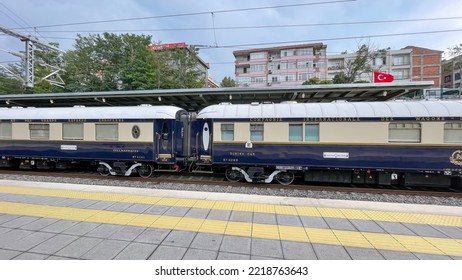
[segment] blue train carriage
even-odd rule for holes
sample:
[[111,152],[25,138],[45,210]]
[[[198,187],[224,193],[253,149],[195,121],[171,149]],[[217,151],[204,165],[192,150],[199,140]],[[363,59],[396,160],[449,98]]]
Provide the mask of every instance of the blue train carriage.
[[198,113],[197,119],[203,129],[197,132],[204,134],[210,131],[209,136],[198,136],[209,148],[200,150],[198,158],[203,157],[210,158],[214,166],[224,168],[226,178],[230,181],[264,182],[268,183],[275,180],[282,184],[291,184],[298,175],[307,182],[370,184],[390,185],[394,184],[432,186],[448,186],[452,184],[459,186],[462,173],[462,101],[437,101],[403,102],[393,101],[391,102],[355,102],[309,103],[283,102],[279,104],[262,104],[234,105],[227,103],[207,107]]
[[22,169],[66,169],[78,164],[87,164],[98,166],[98,171],[103,175],[123,175],[127,176],[136,173],[143,177],[150,177],[155,169],[166,166],[170,169],[177,169],[177,161],[183,157],[183,127],[188,113],[182,109],[172,106],[155,106],[143,105],[128,107],[91,107],[77,106],[70,108],[6,108],[0,109],[0,167],[18,167]]

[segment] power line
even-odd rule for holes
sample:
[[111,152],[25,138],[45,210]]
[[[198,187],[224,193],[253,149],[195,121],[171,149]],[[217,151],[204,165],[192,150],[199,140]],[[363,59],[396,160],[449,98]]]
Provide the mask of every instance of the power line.
[[462,19],[462,16],[455,17],[450,17],[428,18],[406,19],[385,20],[371,21],[342,22],[318,23],[293,24],[285,25],[270,25],[248,26],[235,26],[213,27],[202,27],[180,28],[171,28],[149,29],[125,29],[92,30],[54,30],[40,31],[43,33],[68,33],[89,32],[87,33],[96,32],[149,32],[172,31],[197,31],[220,30],[247,29],[287,28],[296,27],[319,26],[327,26],[348,25],[369,24],[392,23],[411,22],[428,21],[449,20]]
[[396,36],[418,35],[425,34],[443,33],[454,32],[461,32],[462,29],[454,29],[450,30],[441,30],[429,31],[413,32],[399,33],[379,34],[356,36],[343,37],[329,38],[323,38],[307,40],[287,41],[273,42],[244,44],[228,45],[216,46],[218,47],[207,45],[202,45],[197,48],[201,49],[205,49],[234,48],[268,45],[274,45],[293,44],[302,43],[319,42],[328,41],[345,40],[367,38],[387,37]]
[[212,13],[216,14],[221,13],[228,13],[248,11],[257,10],[269,9],[288,8],[304,6],[308,6],[317,5],[339,3],[350,2],[354,2],[357,0],[335,0],[331,1],[326,1],[306,3],[294,4],[282,5],[270,6],[247,8],[231,9],[225,10],[209,11],[201,12],[187,13],[164,15],[154,16],[131,18],[104,20],[94,21],[80,22],[57,24],[37,26],[35,28],[44,28],[66,26],[70,26],[92,24],[96,24],[113,22],[130,21],[142,20],[153,19],[165,18],[178,17],[190,16],[203,15]]

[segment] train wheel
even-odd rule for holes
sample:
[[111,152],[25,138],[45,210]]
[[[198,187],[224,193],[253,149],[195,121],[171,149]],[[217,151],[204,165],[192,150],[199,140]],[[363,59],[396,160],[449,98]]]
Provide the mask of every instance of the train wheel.
[[100,164],[97,170],[98,171],[100,175],[105,176],[111,175],[110,174],[109,170],[105,165],[101,164]]
[[138,169],[138,174],[143,178],[147,178],[151,177],[154,173],[154,169],[152,165],[146,164],[142,164]]
[[275,177],[275,178],[280,184],[285,185],[290,185],[294,180],[294,173],[290,172],[279,172]]
[[236,182],[240,181],[243,177],[243,174],[237,170],[233,170],[232,167],[228,167],[225,172],[225,176],[228,181],[232,182]]

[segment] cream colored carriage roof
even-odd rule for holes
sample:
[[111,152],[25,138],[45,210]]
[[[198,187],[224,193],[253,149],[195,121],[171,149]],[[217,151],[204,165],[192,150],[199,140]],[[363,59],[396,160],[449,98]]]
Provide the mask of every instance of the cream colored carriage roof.
[[174,106],[141,106],[119,107],[77,107],[61,108],[0,108],[0,120],[25,120],[70,119],[76,119],[80,120],[91,119],[135,119],[139,120],[144,119],[175,119],[177,112],[182,111],[182,109]]
[[286,102],[275,104],[244,104],[235,105],[228,103],[208,106],[199,112],[197,118],[206,119],[237,119],[241,118],[245,119],[252,118],[329,118],[348,117],[367,118],[390,117],[455,117],[462,116],[462,101],[392,101],[388,102],[342,102],[320,103],[304,103]]

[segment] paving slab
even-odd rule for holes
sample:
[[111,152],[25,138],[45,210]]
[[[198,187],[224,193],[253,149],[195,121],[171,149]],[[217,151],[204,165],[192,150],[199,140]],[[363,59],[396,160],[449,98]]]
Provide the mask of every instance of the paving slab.
[[9,221],[2,224],[2,227],[17,228],[19,228],[23,226],[39,219],[39,218],[36,217],[22,216],[15,219]]
[[66,198],[61,201],[54,204],[54,206],[56,206],[69,207],[74,205],[83,200],[81,199],[70,198]]
[[78,236],[61,234],[59,234],[54,236],[35,247],[29,250],[29,252],[38,253],[49,255],[52,255],[65,247],[79,238]]
[[281,241],[282,248],[284,259],[295,260],[317,260],[317,258],[313,248],[311,244],[307,243],[288,241]]
[[433,225],[432,226],[432,227],[450,237],[456,239],[462,239],[462,228],[458,227],[443,226]]
[[128,208],[133,205],[132,203],[116,202],[104,210],[110,211],[123,212]]
[[233,253],[237,253],[241,254],[250,255],[251,247],[251,238],[249,237],[227,236],[224,236],[220,247],[220,251]]
[[232,211],[229,221],[242,222],[244,222],[251,223],[253,219],[253,214],[252,212],[236,211]]
[[158,245],[154,244],[139,243],[133,242],[132,242],[121,251],[114,259],[119,260],[144,260],[148,259],[155,250],[156,249]]
[[70,228],[79,223],[78,221],[64,220],[60,220],[42,229],[41,230],[41,231],[48,232],[56,233],[60,233]]
[[132,241],[138,237],[145,229],[144,227],[128,226],[121,226],[121,228],[117,231],[113,233],[110,237],[107,238],[111,239],[118,240]]
[[148,228],[138,236],[135,240],[137,242],[146,243],[157,244],[161,244],[162,242],[165,238],[170,232],[171,231],[166,229]]
[[0,216],[0,225],[3,225],[3,223],[8,222],[10,221],[18,218],[22,216],[15,215],[5,214],[4,214]]
[[348,247],[344,247],[345,249],[353,260],[384,260],[384,258],[380,253],[378,250],[374,249],[364,248]]
[[172,216],[183,217],[190,209],[190,207],[169,207],[171,208],[166,211],[165,211],[163,215]]
[[99,201],[93,200],[80,200],[80,201],[76,203],[71,205],[72,207],[76,208],[80,208],[84,209],[94,204]]
[[172,230],[169,235],[163,240],[162,245],[170,246],[189,247],[189,246],[193,240],[197,233],[195,232],[184,231]]
[[255,212],[253,216],[253,222],[255,223],[268,224],[273,225],[277,225],[277,221],[276,216],[275,214],[265,213],[257,213]]
[[219,252],[217,258],[217,260],[250,260],[250,255],[243,254],[239,254],[226,252]]
[[304,227],[310,228],[314,228],[329,229],[329,225],[326,222],[322,217],[316,217],[304,216],[300,216],[300,218]]
[[35,232],[26,230],[19,229],[13,229],[0,235],[0,248],[6,248],[12,243],[16,242],[20,239],[26,237],[31,234]]
[[251,252],[251,256],[259,256],[277,258],[283,258],[283,255],[282,248],[280,240],[261,239],[259,238],[252,238]]
[[50,256],[45,260],[74,260],[76,259],[64,257],[60,256],[56,256],[52,255],[54,256]]
[[181,260],[185,254],[187,248],[181,247],[174,247],[170,246],[160,245],[149,258],[151,260]]
[[206,219],[219,220],[223,220],[228,221],[231,213],[231,211],[227,210],[225,210],[211,209]]
[[102,224],[100,225],[91,231],[84,235],[91,237],[103,238],[107,238],[114,234],[116,232],[122,229],[122,226],[120,225],[106,224]]
[[15,240],[10,242],[9,243],[2,246],[2,248],[20,251],[27,251],[32,248],[47,240],[51,238],[56,235],[54,233],[38,232],[34,232],[20,239]]
[[38,231],[58,221],[57,219],[45,218],[41,218],[36,220],[21,227],[21,229],[31,230],[35,231]]
[[348,219],[335,218],[325,217],[324,220],[329,226],[332,229],[339,230],[358,231]]
[[412,253],[406,252],[401,252],[385,250],[378,250],[381,254],[387,260],[415,260],[419,259]]
[[102,224],[97,223],[87,222],[79,222],[79,223],[63,231],[64,234],[79,235],[79,236],[84,235],[101,225]]
[[44,260],[48,258],[50,256],[48,255],[34,253],[30,253],[26,252],[27,253],[23,253],[15,257],[13,260]]
[[8,228],[0,227],[0,239],[2,234],[12,230],[14,229]]
[[394,234],[411,235],[415,236],[416,234],[412,231],[400,223],[387,222],[383,221],[376,221],[376,223],[388,233],[390,234]]
[[278,225],[289,226],[303,226],[303,225],[298,215],[291,215],[277,214],[276,216]]
[[414,254],[418,259],[423,260],[451,260],[452,258],[448,256],[444,255],[429,254],[415,253]]
[[104,240],[98,244],[82,256],[81,258],[85,259],[96,260],[110,260],[116,257],[116,256],[130,243],[126,241],[114,240]]
[[449,237],[442,232],[437,230],[431,226],[430,225],[422,224],[411,224],[405,223],[403,225],[415,233],[419,236],[433,237],[442,238],[447,238]]
[[162,215],[168,210],[172,207],[168,206],[160,205],[151,205],[153,206],[149,206],[144,212],[145,214]]
[[103,241],[103,239],[88,237],[81,237],[76,240],[62,249],[56,253],[54,255],[61,256],[75,258],[79,258],[93,248],[98,244]]
[[272,257],[268,257],[262,256],[252,255],[251,258],[251,260],[282,260],[279,258]]
[[2,249],[0,249],[0,260],[8,260],[12,259],[22,253],[22,252],[10,250]]
[[312,244],[317,257],[320,260],[350,260],[351,258],[343,246],[334,245],[320,244]]
[[219,251],[215,251],[199,249],[189,248],[186,252],[183,258],[183,260],[214,260],[217,258],[218,252]]
[[385,230],[381,227],[374,221],[366,220],[349,220],[356,228],[358,231],[363,232],[383,233],[385,233]]
[[190,246],[191,248],[202,249],[208,250],[215,251],[219,250],[221,243],[223,239],[223,235],[219,234],[204,233],[198,232],[200,233],[197,233],[193,241]]
[[87,207],[86,209],[104,210],[111,206],[111,205],[115,203],[111,201],[99,201]]
[[135,203],[131,205],[131,206],[124,210],[124,212],[135,213],[142,213],[144,212],[152,206],[147,204],[141,204]]
[[210,211],[210,209],[196,208],[191,208],[185,215],[185,217],[196,218],[205,219],[208,215]]

